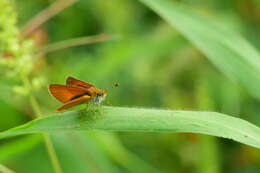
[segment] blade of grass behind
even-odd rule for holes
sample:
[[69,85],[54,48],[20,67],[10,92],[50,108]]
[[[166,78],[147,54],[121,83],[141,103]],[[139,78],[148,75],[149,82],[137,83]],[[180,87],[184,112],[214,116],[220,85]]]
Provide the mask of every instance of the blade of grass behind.
[[217,68],[234,81],[240,82],[249,92],[253,96],[260,99],[260,56],[258,51],[245,39],[234,31],[231,30],[217,24],[203,16],[198,14],[191,8],[180,3],[175,3],[168,0],[163,0],[159,1],[155,0],[139,0],[142,2],[153,10],[171,25],[174,27],[203,52],[206,56]]

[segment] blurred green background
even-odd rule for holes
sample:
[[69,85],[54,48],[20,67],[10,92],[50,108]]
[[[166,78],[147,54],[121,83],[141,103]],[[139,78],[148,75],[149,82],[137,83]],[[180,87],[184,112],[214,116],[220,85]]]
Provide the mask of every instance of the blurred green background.
[[[64,83],[67,76],[72,76],[93,84],[99,88],[110,88],[116,82],[120,82],[120,87],[109,90],[107,100],[114,106],[141,107],[180,110],[204,110],[220,112],[239,117],[260,126],[260,103],[250,95],[246,89],[228,78],[222,73],[192,44],[181,34],[140,2],[135,0],[81,0],[62,11],[42,25],[30,35],[36,46],[40,48],[59,41],[105,33],[114,36],[113,40],[55,51],[35,57],[32,76],[37,76],[34,83],[40,86],[36,96],[45,114],[51,114],[60,104],[49,95],[47,87],[50,83]],[[205,173],[256,173],[260,172],[260,150],[229,140],[194,134],[148,133],[108,132],[72,132],[65,134],[55,134],[51,135],[63,172],[69,173],[102,172],[173,172],[186,173],[190,172]],[[202,14],[219,23],[238,32],[250,42],[255,48],[260,49],[260,0],[178,0]],[[37,135],[12,138],[0,141],[0,162],[9,168],[20,173],[52,173],[53,169],[41,136]],[[0,131],[31,121],[31,110],[29,106],[22,106],[27,104],[26,98],[22,98],[13,104],[12,99],[16,97],[12,95],[9,101],[4,97],[0,97]],[[13,2],[18,18],[18,27],[21,28],[37,14],[56,1],[50,0],[17,0]],[[8,79],[0,78],[2,84]]]

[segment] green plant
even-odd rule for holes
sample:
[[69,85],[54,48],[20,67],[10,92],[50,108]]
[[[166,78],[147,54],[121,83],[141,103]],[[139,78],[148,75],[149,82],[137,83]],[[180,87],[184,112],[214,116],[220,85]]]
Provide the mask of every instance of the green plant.
[[[26,102],[27,113],[32,114],[36,119],[22,125],[0,132],[0,139],[5,139],[15,136],[36,133],[42,133],[56,172],[62,172],[61,166],[65,171],[73,171],[74,167],[80,172],[87,171],[92,172],[103,171],[114,172],[120,172],[107,157],[107,155],[122,167],[130,172],[135,172],[136,168],[142,172],[158,172],[158,170],[126,149],[112,133],[101,135],[100,130],[110,132],[150,132],[187,133],[203,134],[231,139],[260,149],[260,128],[244,120],[220,113],[207,111],[191,111],[167,110],[155,108],[148,109],[125,107],[103,107],[103,118],[93,119],[93,113],[83,110],[54,114],[44,110],[50,110],[47,94],[47,73],[35,73],[35,56],[74,46],[109,40],[112,38],[106,35],[87,37],[51,44],[40,48],[36,48],[33,39],[25,38],[49,18],[44,17],[45,20],[22,30],[24,34],[22,36],[16,24],[17,17],[12,4],[7,0],[1,0],[0,5],[0,63],[1,81],[0,90],[4,92],[0,97],[17,109],[24,111],[22,102]],[[77,62],[73,59],[60,65],[58,60],[53,60],[57,64],[48,79],[53,81],[52,76],[63,80],[65,75],[72,73],[78,75],[85,75],[86,71],[90,81],[117,78],[113,75],[117,73],[123,74],[123,80],[127,79],[128,84],[133,84],[131,76],[125,77],[122,69],[126,67],[128,63],[139,60],[136,64],[140,68],[133,68],[137,79],[135,83],[141,82],[151,85],[153,98],[150,96],[151,103],[159,103],[158,92],[153,85],[159,83],[156,77],[151,71],[161,71],[160,84],[166,88],[160,89],[160,94],[164,94],[169,97],[171,85],[167,80],[172,73],[170,63],[173,56],[166,56],[169,54],[183,51],[183,49],[190,49],[189,41],[210,60],[215,67],[224,74],[222,78],[226,81],[226,76],[244,87],[256,99],[260,99],[259,90],[259,53],[248,41],[235,32],[217,24],[199,14],[189,7],[183,4],[166,0],[139,0],[160,16],[173,27],[177,29],[187,40],[178,35],[164,23],[158,28],[144,36],[132,33],[117,42],[104,45],[101,49],[95,50],[100,58],[92,58],[93,54],[84,54],[79,51],[71,56],[78,58]],[[1,146],[0,151],[0,161],[4,161],[32,148],[41,143],[41,136],[35,135],[16,139]],[[214,162],[217,162],[217,154],[216,139],[209,137],[200,137],[200,147],[204,149],[201,155],[202,160],[199,166],[200,171],[210,170],[215,172],[219,172],[218,166],[212,162],[208,166],[205,160],[209,157],[214,158]],[[116,26],[123,22],[119,30],[124,34],[130,29],[124,24],[131,20],[127,10],[121,15],[116,16]],[[210,99],[209,93],[205,98],[198,88],[196,101],[199,109],[215,109],[211,104],[199,102],[204,99]],[[111,18],[114,12],[114,6],[110,7],[109,16],[101,15],[109,30],[114,27]],[[144,102],[142,94],[132,95],[134,105]],[[122,97],[134,90],[139,87],[131,86],[121,93]],[[168,64],[166,70],[162,70],[161,58]],[[191,59],[181,60],[182,67],[189,63]],[[101,7],[102,3],[92,1],[91,5]],[[181,104],[182,95],[173,99]],[[156,64],[150,72],[147,67],[152,63]],[[13,95],[19,96],[20,102],[13,100]],[[88,131],[99,130],[92,136]],[[57,11],[47,16],[52,17],[59,12]],[[62,161],[59,167],[57,156]],[[73,162],[67,158],[67,154],[72,158]],[[166,101],[170,106],[171,98]],[[213,155],[206,155],[210,151]],[[122,102],[129,103],[121,98]],[[73,131],[82,131],[79,134]],[[63,132],[60,136],[57,132]],[[54,146],[57,151],[56,157]],[[206,85],[207,89],[212,87]],[[58,2],[62,4],[63,0]],[[71,3],[77,2],[72,0]],[[76,68],[72,68],[75,64]],[[142,92],[146,92],[144,88]]]
[[97,130],[120,131],[135,131],[158,132],[183,132],[198,133],[210,135],[232,139],[255,147],[260,148],[259,128],[243,120],[218,113],[211,112],[187,111],[177,111],[163,110],[149,109],[127,108],[107,107],[103,108],[104,118],[94,119],[93,113],[82,111],[73,111],[38,119],[16,128],[0,133],[0,139],[17,135],[34,133],[51,132],[64,132],[78,130]]

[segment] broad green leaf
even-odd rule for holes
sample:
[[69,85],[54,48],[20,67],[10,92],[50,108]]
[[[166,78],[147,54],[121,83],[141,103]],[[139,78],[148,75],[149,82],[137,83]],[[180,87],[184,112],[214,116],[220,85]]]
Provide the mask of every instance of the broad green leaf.
[[0,172],[7,173],[15,173],[15,172],[4,166],[5,165],[0,164]]
[[241,36],[233,31],[229,29],[219,25],[208,19],[200,15],[195,12],[189,7],[179,3],[174,3],[168,0],[139,0],[142,2],[153,10],[170,24],[183,34],[187,38],[199,48],[213,64],[228,76],[235,81],[239,81],[252,95],[259,99],[260,99],[260,55],[258,51],[246,40]]
[[109,158],[99,151],[96,146],[92,145],[92,141],[90,140],[84,139],[84,136],[80,133],[73,133],[69,132],[71,133],[58,133],[50,135],[54,145],[57,156],[58,157],[63,169],[66,172],[75,172],[79,173],[92,172],[106,172],[117,173],[118,171],[111,161],[110,162]]
[[40,135],[30,135],[32,136],[27,136],[20,138],[16,139],[16,140],[5,143],[0,145],[0,154],[1,152],[0,158],[0,162],[5,162],[3,161],[9,160],[13,158],[18,155],[28,151],[29,150],[30,150],[34,147],[41,142],[42,138]]
[[260,148],[260,128],[246,121],[219,113],[213,112],[187,111],[178,111],[134,108],[104,107],[103,112],[103,119],[98,116],[96,120],[91,112],[79,111],[71,111],[50,116],[34,120],[28,123],[0,133],[0,139],[18,135],[35,133],[50,132],[62,132],[76,130],[96,130],[119,131],[133,131],[156,132],[185,132],[206,134],[231,139],[255,147]]
[[86,132],[85,134],[88,140],[95,142],[95,145],[101,149],[99,150],[103,150],[104,153],[108,154],[111,158],[113,160],[120,165],[130,172],[135,173],[137,169],[140,172],[151,172],[149,173],[157,172],[161,172],[152,166],[154,165],[149,165],[145,160],[141,159],[134,153],[131,152],[126,148],[124,146],[118,138],[114,133],[104,132],[96,132],[90,131],[92,132]]

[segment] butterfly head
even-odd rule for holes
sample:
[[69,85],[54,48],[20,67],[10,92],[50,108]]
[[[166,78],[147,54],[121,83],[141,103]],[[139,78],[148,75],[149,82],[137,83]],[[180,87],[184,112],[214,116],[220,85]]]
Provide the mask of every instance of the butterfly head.
[[104,90],[101,89],[97,92],[95,102],[98,103],[100,103],[105,100],[106,95],[107,97],[107,92]]

